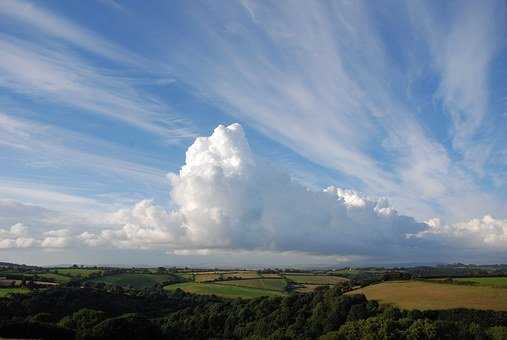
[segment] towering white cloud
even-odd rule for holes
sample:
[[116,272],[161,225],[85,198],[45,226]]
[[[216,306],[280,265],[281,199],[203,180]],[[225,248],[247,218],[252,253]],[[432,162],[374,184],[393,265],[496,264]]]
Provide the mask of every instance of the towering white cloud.
[[195,249],[233,249],[291,251],[322,254],[369,255],[378,252],[386,253],[404,246],[408,243],[415,244],[421,240],[407,238],[405,234],[414,234],[423,231],[427,226],[409,217],[401,216],[391,207],[386,199],[374,199],[360,195],[353,191],[330,187],[320,192],[311,191],[291,179],[290,176],[254,155],[239,124],[227,126],[219,125],[210,137],[198,137],[187,151],[185,163],[177,174],[170,174],[172,209],[168,210],[156,205],[150,201],[142,201],[130,209],[120,211],[110,216],[109,222],[122,224],[121,228],[110,228],[95,234],[87,232],[80,235],[81,240],[88,245],[112,244],[121,247],[133,247],[140,248],[158,246],[174,250]]
[[194,254],[206,255],[229,251],[293,252],[322,255],[356,256],[384,261],[411,260],[431,261],[463,256],[502,255],[507,245],[507,221],[488,216],[460,223],[447,224],[436,218],[421,224],[411,217],[400,215],[385,198],[372,198],[354,191],[331,186],[321,191],[309,190],[294,180],[286,173],[253,154],[239,123],[228,126],[219,125],[209,137],[199,137],[187,150],[185,163],[178,173],[169,174],[171,207],[158,206],[153,200],[142,200],[133,206],[110,213],[98,213],[92,218],[78,218],[32,206],[9,201],[0,201],[0,212],[6,212],[0,220],[0,226],[24,215],[20,221],[0,230],[0,249],[28,248],[32,247],[57,249],[77,247],[90,247],[163,250],[177,255]]

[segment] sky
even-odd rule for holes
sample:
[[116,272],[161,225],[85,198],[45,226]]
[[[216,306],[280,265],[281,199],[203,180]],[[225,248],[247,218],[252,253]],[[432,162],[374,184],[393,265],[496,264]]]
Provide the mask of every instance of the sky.
[[228,1],[42,1],[8,0],[0,2],[0,260],[41,265],[64,264],[247,266],[381,265],[454,262],[481,263],[507,263],[507,4],[503,1]]

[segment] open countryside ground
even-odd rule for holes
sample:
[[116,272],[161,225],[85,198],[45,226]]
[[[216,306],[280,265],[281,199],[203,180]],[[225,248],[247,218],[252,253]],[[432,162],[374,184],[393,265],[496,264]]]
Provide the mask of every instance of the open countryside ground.
[[507,288],[507,277],[468,277],[464,278],[453,278],[454,281],[463,282],[473,282],[479,284],[477,285],[489,286],[498,287],[502,287]]
[[346,278],[336,276],[322,275],[316,275],[294,274],[285,275],[286,278],[293,281],[297,283],[308,284],[324,285],[333,284],[339,284],[350,281]]
[[97,273],[101,273],[104,271],[103,270],[91,268],[55,268],[56,272],[60,274],[75,277],[79,276],[84,278],[88,277],[92,274]]
[[233,278],[252,279],[259,278],[260,276],[257,272],[253,271],[238,271],[234,272],[228,272],[223,274],[224,278]]
[[174,279],[171,275],[159,274],[148,274],[126,273],[122,273],[120,274],[110,275],[91,280],[91,282],[102,282],[109,285],[125,286],[129,286],[140,289],[152,287],[158,284],[174,280]]
[[212,283],[205,283],[188,282],[182,283],[167,285],[164,289],[171,291],[175,290],[179,288],[186,292],[191,293],[205,295],[215,295],[227,298],[255,298],[265,296],[283,296],[286,294],[277,291],[237,286]]
[[1,288],[0,291],[0,298],[3,297],[5,297],[11,294],[18,293],[18,294],[22,293],[26,293],[30,292],[30,290],[25,288]]
[[8,271],[0,272],[0,277],[4,276],[9,277],[14,277],[18,279],[24,278],[28,280],[32,278],[38,281],[49,281],[64,284],[70,281],[71,279],[70,277],[58,274],[52,273],[33,273],[35,274],[28,273]]
[[58,274],[52,273],[44,273],[42,274],[37,274],[37,275],[39,278],[39,280],[43,281],[43,279],[48,279],[53,280],[58,283],[63,284],[64,284],[70,281],[71,279],[70,277]]
[[418,309],[422,310],[435,309],[441,309],[464,308],[490,310],[507,311],[507,289],[498,288],[483,286],[473,286],[446,284],[416,281],[393,281],[373,285],[349,292],[346,294],[353,294],[360,293],[365,294],[368,299],[376,300],[383,304],[392,304],[404,309]]
[[[322,287],[326,285],[318,285],[308,284],[304,284],[295,289],[296,292],[303,293],[308,293],[312,292],[319,287]],[[328,285],[331,286],[333,285]]]
[[198,282],[207,282],[211,281],[218,280],[222,277],[221,276],[219,273],[197,273],[195,276],[195,281]]
[[237,286],[245,287],[262,289],[267,290],[284,291],[287,285],[286,279],[276,278],[265,278],[263,279],[244,279],[240,280],[220,281],[219,284]]

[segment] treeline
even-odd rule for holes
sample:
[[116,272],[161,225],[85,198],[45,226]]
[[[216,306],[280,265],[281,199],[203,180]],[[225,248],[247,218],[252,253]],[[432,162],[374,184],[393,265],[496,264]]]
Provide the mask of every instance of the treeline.
[[362,295],[343,295],[339,287],[318,289],[314,293],[246,300],[193,295],[182,292],[167,293],[159,289],[131,290],[119,293],[89,288],[67,288],[50,289],[29,294],[0,299],[0,337],[9,338],[67,339],[91,340],[106,339],[306,339],[485,339],[507,339],[507,312],[469,310],[463,309],[440,311],[402,311],[392,307],[382,308],[374,301],[369,301]]

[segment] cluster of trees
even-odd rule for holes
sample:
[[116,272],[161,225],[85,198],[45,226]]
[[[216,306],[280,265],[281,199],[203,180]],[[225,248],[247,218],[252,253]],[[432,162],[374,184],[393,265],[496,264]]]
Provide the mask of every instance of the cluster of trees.
[[294,294],[287,297],[275,297],[247,300],[191,295],[179,290],[173,293],[167,293],[159,289],[133,290],[118,292],[89,288],[77,288],[68,287],[52,289],[0,299],[0,337],[91,340],[106,339],[318,339],[326,340],[345,339],[507,339],[507,312],[468,310],[464,309],[441,311],[401,311],[395,308],[382,308],[374,301],[369,301],[362,295],[343,295],[339,288],[323,288],[308,294]]

